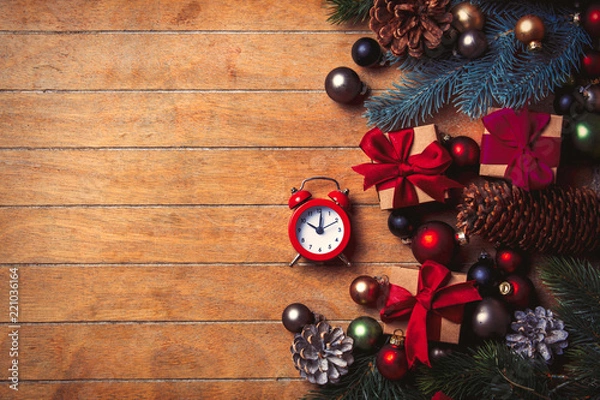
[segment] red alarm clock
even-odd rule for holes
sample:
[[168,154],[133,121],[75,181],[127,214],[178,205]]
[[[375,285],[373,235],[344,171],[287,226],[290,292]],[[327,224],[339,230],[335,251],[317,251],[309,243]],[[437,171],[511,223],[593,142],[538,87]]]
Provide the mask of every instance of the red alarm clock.
[[[337,181],[332,178],[318,176],[305,179],[299,189],[292,188],[292,195],[288,202],[290,209],[294,210],[289,222],[288,228],[289,238],[294,248],[298,253],[290,264],[292,266],[302,257],[310,261],[321,262],[329,261],[339,257],[349,267],[350,263],[343,253],[350,240],[351,226],[348,210],[350,206],[348,195],[349,189],[341,190]],[[321,198],[312,198],[311,193],[304,189],[305,184],[313,180],[327,180],[335,183],[337,189],[328,194],[329,199]]]

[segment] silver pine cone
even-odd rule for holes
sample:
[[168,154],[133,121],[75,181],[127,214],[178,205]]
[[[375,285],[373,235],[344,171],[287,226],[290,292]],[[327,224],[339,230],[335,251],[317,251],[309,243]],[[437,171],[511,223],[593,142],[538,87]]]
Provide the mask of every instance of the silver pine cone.
[[558,355],[563,354],[563,349],[568,346],[568,332],[564,330],[564,324],[562,320],[555,318],[551,310],[547,310],[539,305],[535,310],[528,309],[514,312],[515,320],[510,326],[515,333],[506,335],[506,343],[510,348],[526,357],[532,358],[539,354],[549,364],[552,360],[554,354]]
[[354,361],[352,353],[353,339],[345,334],[341,327],[332,328],[326,321],[319,321],[315,324],[307,324],[300,333],[295,334],[291,350],[294,364],[301,376],[310,382],[321,385],[339,382],[340,378],[348,373],[348,368]]

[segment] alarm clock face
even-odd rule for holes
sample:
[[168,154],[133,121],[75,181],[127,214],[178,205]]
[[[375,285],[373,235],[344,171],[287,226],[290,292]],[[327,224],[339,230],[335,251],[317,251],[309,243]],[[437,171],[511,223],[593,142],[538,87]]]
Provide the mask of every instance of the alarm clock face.
[[350,236],[350,219],[343,209],[333,202],[325,199],[313,199],[303,204],[296,210],[291,219],[289,229],[290,239],[296,250],[305,258],[316,261],[324,261],[332,259],[340,255],[348,243]]

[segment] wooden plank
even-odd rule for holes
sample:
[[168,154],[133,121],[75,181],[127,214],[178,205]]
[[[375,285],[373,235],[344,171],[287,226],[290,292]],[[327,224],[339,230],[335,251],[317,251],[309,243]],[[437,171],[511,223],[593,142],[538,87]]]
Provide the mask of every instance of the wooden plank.
[[[96,204],[271,204],[287,204],[291,188],[299,186],[302,180],[308,177],[328,174],[338,180],[344,188],[350,188],[353,202],[377,204],[376,190],[363,191],[363,176],[352,171],[351,166],[370,161],[359,148],[355,149],[279,149],[263,150],[259,149],[211,150],[190,149],[153,151],[141,150],[106,150],[102,151],[72,150],[57,151],[53,150],[7,150],[0,152],[0,174],[4,183],[0,188],[0,204],[7,205],[29,204],[34,205]],[[309,185],[315,196],[325,197],[336,186],[329,182],[322,184],[316,182]]]
[[[353,44],[362,34],[337,35],[301,32],[297,34],[285,33],[262,34],[250,33],[228,33],[224,34],[198,33],[172,34],[139,33],[125,34],[114,33],[102,34],[3,34],[3,45],[0,49],[0,89],[19,90],[140,90],[181,89],[216,90],[323,90],[325,77],[332,69],[341,65],[353,65],[350,50]],[[398,73],[393,69],[361,69],[362,80],[374,89],[388,87]]]
[[321,92],[230,92],[174,92],[64,93],[20,93],[0,92],[0,132],[0,147],[223,147],[275,146],[279,147],[338,146],[356,145],[367,128],[359,107],[340,106]]
[[[314,266],[304,265],[293,269],[283,265],[221,265],[63,266],[18,266],[20,309],[19,322],[141,321],[279,321],[284,308],[291,303],[300,302],[331,320],[350,319],[362,314],[376,316],[378,311],[354,304],[348,293],[349,285],[358,275],[365,274],[371,276],[390,275],[397,265],[357,265],[352,268],[329,266]],[[1,267],[0,273],[7,283],[9,267]],[[1,314],[0,321],[8,322],[8,315]]]
[[7,384],[0,385],[0,397],[6,399],[14,397],[41,400],[64,399],[88,399],[103,400],[126,399],[162,400],[197,399],[231,399],[242,398],[246,400],[281,399],[291,399],[316,388],[305,381],[294,380],[268,379],[264,380],[236,381],[232,380],[198,380],[144,381],[92,381],[80,382],[76,381],[36,382],[20,382],[18,394],[11,390]]
[[[362,115],[363,107],[340,105],[321,92],[157,92],[27,93],[0,92],[0,148],[21,147],[33,148],[40,147],[229,147],[320,147],[357,146],[368,127]],[[436,123],[440,130],[449,134],[474,136],[484,130],[480,121],[471,121],[465,116],[449,109],[443,111],[441,117]]]
[[175,0],[131,0],[124,2],[117,0],[104,0],[91,2],[83,0],[56,0],[49,2],[30,0],[0,2],[0,30],[16,31],[39,30],[57,31],[134,30],[241,30],[245,31],[268,30],[332,30],[341,28],[330,24],[327,20],[330,10],[322,0],[308,0],[300,2],[273,2],[269,0],[255,0],[248,2],[216,2],[204,0],[179,1]]
[[[254,323],[193,323],[57,324],[23,325],[18,329],[19,345],[19,378],[23,380],[124,379],[198,379],[297,378],[298,374],[292,363],[289,349],[293,336],[280,322],[258,322]],[[1,354],[8,354],[12,339],[7,334],[3,334],[0,343]]]
[[[291,213],[287,206],[263,206],[183,207],[50,207],[0,208],[0,259],[5,264],[26,263],[289,263],[295,254],[288,239],[287,226]],[[348,255],[354,262],[390,262],[414,260],[410,249],[400,243],[399,239],[390,234],[387,225],[387,211],[380,211],[378,206],[362,206],[353,208],[352,219],[354,228],[353,239],[347,250]]]

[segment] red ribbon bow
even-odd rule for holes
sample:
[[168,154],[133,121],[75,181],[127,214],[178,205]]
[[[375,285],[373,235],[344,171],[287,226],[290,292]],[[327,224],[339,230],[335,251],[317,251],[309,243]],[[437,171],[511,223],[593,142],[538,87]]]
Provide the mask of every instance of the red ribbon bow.
[[544,188],[554,181],[553,167],[558,167],[560,156],[560,138],[554,137],[541,136],[542,131],[548,125],[551,115],[543,113],[533,113],[525,109],[518,113],[508,107],[490,114],[482,118],[483,124],[490,134],[483,136],[481,146],[481,162],[487,164],[507,164],[504,177],[509,180],[515,185],[527,190],[535,190]]
[[355,171],[364,176],[364,191],[375,184],[378,190],[395,188],[394,194],[393,207],[397,208],[420,204],[415,187],[419,188],[435,200],[444,203],[446,191],[451,188],[459,188],[463,186],[441,174],[450,166],[452,159],[448,152],[436,141],[428,145],[421,154],[409,155],[414,139],[414,130],[411,128],[389,133],[387,138],[379,128],[374,128],[365,134],[360,144],[361,149],[376,163],[366,163],[351,167]]
[[412,367],[417,360],[431,367],[428,352],[428,334],[435,338],[439,337],[441,317],[456,323],[461,323],[465,304],[474,301],[481,300],[478,290],[474,285],[474,280],[445,286],[451,276],[451,272],[444,266],[436,262],[429,260],[423,263],[419,273],[417,294],[413,296],[409,291],[399,286],[390,284],[388,297],[385,305],[380,312],[382,322],[390,322],[396,319],[408,319],[408,323],[405,340],[405,347],[409,367]]

